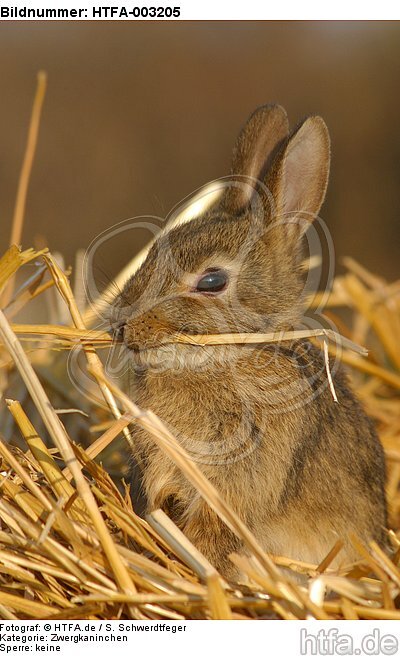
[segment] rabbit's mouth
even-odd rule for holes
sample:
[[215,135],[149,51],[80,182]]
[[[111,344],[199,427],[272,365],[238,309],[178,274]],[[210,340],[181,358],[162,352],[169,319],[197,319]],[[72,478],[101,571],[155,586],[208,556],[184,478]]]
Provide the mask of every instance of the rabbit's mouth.
[[241,349],[231,345],[227,346],[201,346],[177,341],[177,335],[193,334],[200,331],[193,325],[182,327],[167,326],[160,322],[154,331],[154,324],[150,327],[146,321],[134,322],[129,321],[118,327],[117,340],[123,344],[130,363],[137,372],[152,370],[158,373],[163,372],[177,373],[190,370],[192,373],[198,371],[215,371],[216,368],[223,369],[239,357]]
[[130,355],[132,364],[135,370],[140,371],[151,370],[158,373],[165,372],[176,374],[186,371],[201,372],[220,370],[238,358],[240,349],[236,349],[231,346],[217,346],[201,347],[190,344],[177,343],[164,341],[157,344],[125,345]]

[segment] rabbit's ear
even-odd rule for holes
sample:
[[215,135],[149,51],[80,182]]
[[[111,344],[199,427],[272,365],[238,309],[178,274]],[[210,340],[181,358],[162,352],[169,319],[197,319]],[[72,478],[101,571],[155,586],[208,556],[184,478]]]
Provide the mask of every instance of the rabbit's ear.
[[226,188],[218,204],[223,209],[231,213],[237,213],[249,204],[254,190],[254,180],[260,180],[265,177],[266,172],[283,140],[287,137],[289,128],[287,116],[285,111],[280,105],[265,105],[255,110],[244,126],[235,144],[231,169],[231,175],[237,179]]
[[[330,140],[328,130],[323,119],[317,116],[313,116],[308,118],[296,129],[278,155],[267,175],[266,184],[272,194],[275,204],[275,218],[279,221],[288,222],[288,226],[298,225],[302,234],[310,223],[316,218],[324,199],[328,182],[330,162]],[[300,231],[295,230],[297,237]]]

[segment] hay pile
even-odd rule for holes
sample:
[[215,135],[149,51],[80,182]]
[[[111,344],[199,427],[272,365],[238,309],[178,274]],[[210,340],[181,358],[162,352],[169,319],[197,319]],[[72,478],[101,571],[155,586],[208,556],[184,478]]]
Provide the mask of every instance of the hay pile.
[[[348,258],[344,261],[346,273],[336,278],[326,308],[341,331],[341,358],[348,366],[360,399],[376,422],[387,459],[390,538],[395,555],[390,559],[376,544],[364,545],[352,536],[360,560],[345,569],[334,569],[331,564],[343,545],[339,541],[318,566],[264,553],[251,533],[187,456],[170,432],[150,410],[142,411],[105,377],[100,354],[111,343],[108,334],[90,330],[65,273],[47,249],[37,251],[11,246],[0,260],[0,568],[0,618],[5,619],[161,619],[257,619],[332,619],[400,619],[400,457],[400,282],[389,284]],[[233,556],[235,564],[248,578],[247,586],[231,585],[221,577],[160,509],[143,521],[133,511],[127,486],[113,473],[126,474],[126,441],[131,423],[138,422],[181,469],[203,497],[242,540],[250,556]],[[14,217],[11,243],[20,243],[25,201],[45,87],[43,75],[39,80]],[[88,372],[104,403],[97,404],[91,395],[80,395],[67,377],[66,354],[79,343]],[[44,325],[18,325],[17,318],[44,297],[54,294],[69,319]],[[284,336],[224,336],[224,340],[280,341]],[[331,335],[325,332],[322,339],[328,379],[330,375],[327,340]],[[14,293],[16,275],[22,272],[24,281]],[[355,344],[370,349],[366,358]],[[321,299],[316,294],[311,303],[318,307]],[[286,576],[286,572],[301,574],[297,579]],[[336,354],[336,344],[328,346]]]
[[[337,278],[328,304],[330,313],[337,306],[351,310],[349,326],[341,325],[343,336],[371,348],[369,358],[344,349],[342,357],[352,369],[355,386],[369,414],[376,420],[387,457],[391,540],[397,554],[391,560],[373,543],[367,548],[352,537],[361,559],[341,572],[329,567],[341,547],[339,542],[318,567],[263,553],[254,538],[151,411],[143,412],[106,378],[96,348],[106,345],[110,338],[104,333],[86,330],[66,276],[50,253],[12,248],[0,260],[0,290],[5,289],[19,268],[33,261],[42,262],[15,294],[5,313],[0,314],[1,391],[6,411],[12,418],[12,437],[18,430],[23,441],[18,449],[1,440],[0,557],[0,617],[5,618],[172,618],[400,618],[396,603],[400,588],[400,571],[398,567],[400,510],[400,358],[399,283],[389,285],[350,260],[346,260],[347,274]],[[236,564],[250,579],[246,587],[228,585],[161,511],[154,512],[146,522],[135,515],[127,489],[120,488],[94,459],[133,421],[139,421],[163,450],[167,452],[215,510],[243,540],[251,556],[234,556]],[[59,350],[66,350],[81,341],[89,370],[108,404],[109,412],[86,399],[86,433],[106,430],[86,451],[75,442],[74,423],[79,406],[70,408],[68,435],[52,402],[58,391],[48,381],[57,377],[68,399],[68,386],[73,388],[65,371],[60,377]],[[40,295],[48,293],[54,286],[68,307],[74,328],[58,325],[24,325],[11,323],[7,319]],[[40,431],[32,424],[20,403],[8,396],[16,378],[23,381],[27,408],[36,408]],[[307,574],[301,584],[285,577],[285,570]],[[43,368],[43,352],[48,373],[47,384],[34,370]]]

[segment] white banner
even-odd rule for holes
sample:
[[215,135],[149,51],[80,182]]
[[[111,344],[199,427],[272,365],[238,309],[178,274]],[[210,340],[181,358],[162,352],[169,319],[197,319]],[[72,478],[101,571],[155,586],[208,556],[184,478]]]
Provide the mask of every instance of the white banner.
[[361,3],[355,1],[347,2],[340,0],[336,2],[325,3],[320,0],[307,0],[303,2],[296,0],[288,0],[284,2],[269,2],[265,0],[253,0],[240,2],[233,0],[202,1],[186,0],[157,0],[153,2],[146,0],[71,0],[0,0],[0,20],[115,20],[122,21],[153,20],[258,20],[292,19],[299,20],[352,19],[398,19],[400,15],[399,3],[395,3],[391,0]]
[[50,652],[66,656],[84,653],[102,655],[116,653],[120,656],[131,656],[135,654],[161,654],[165,656],[198,656],[221,654],[232,656],[242,656],[252,650],[258,654],[276,656],[286,654],[304,656],[394,656],[400,652],[400,624],[395,621],[364,622],[354,621],[302,621],[213,621],[65,621],[6,621],[0,622],[0,652],[5,654]]

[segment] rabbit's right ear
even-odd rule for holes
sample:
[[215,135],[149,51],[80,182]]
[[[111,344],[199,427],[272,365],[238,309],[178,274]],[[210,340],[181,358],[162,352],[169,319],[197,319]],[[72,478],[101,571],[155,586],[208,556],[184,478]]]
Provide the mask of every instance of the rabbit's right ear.
[[[292,233],[297,239],[317,216],[324,199],[328,181],[330,162],[330,140],[327,127],[322,118],[318,116],[311,116],[302,122],[298,128],[293,132],[278,154],[267,174],[265,184],[270,191],[275,205],[274,212],[276,220],[282,224],[286,233],[286,240]],[[267,210],[266,216],[270,215]]]
[[238,213],[248,205],[254,192],[255,182],[264,178],[268,168],[272,161],[276,152],[283,141],[288,136],[289,128],[286,112],[280,105],[265,105],[255,110],[248,120],[240,133],[234,148],[231,170],[231,176],[236,179],[236,185],[234,180],[226,187],[218,204],[221,209],[233,214]]

